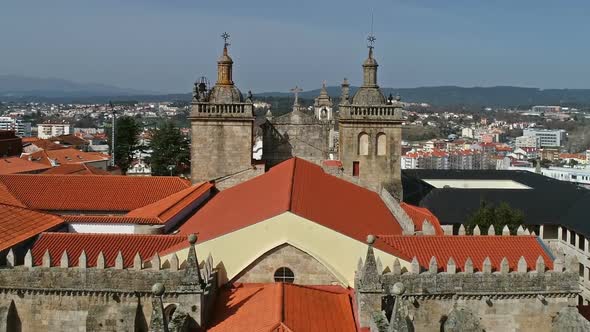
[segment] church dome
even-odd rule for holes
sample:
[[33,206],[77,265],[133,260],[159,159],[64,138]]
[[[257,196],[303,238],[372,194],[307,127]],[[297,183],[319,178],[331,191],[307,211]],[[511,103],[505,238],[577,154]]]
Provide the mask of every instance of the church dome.
[[211,103],[238,103],[243,102],[243,97],[240,91],[236,86],[232,85],[216,85],[210,90],[209,101]]
[[359,105],[381,105],[386,104],[386,98],[378,87],[361,87],[355,94],[352,100],[352,104]]

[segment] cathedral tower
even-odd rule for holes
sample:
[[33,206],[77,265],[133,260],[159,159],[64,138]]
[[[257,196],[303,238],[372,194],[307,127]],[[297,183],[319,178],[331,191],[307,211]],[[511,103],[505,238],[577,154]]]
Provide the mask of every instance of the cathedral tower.
[[222,55],[218,61],[218,72],[216,84],[210,90],[205,79],[195,83],[190,115],[192,140],[191,145],[191,174],[192,182],[209,181],[237,174],[252,168],[253,112],[253,106],[250,93],[245,101],[239,89],[234,85],[232,74],[233,61],[228,54],[228,33],[222,35],[225,41]]
[[372,34],[369,38],[369,54],[363,65],[363,84],[350,101],[349,94],[349,85],[346,79],[342,85],[342,95],[339,107],[339,155],[346,175],[356,177],[361,185],[375,189],[385,188],[397,198],[401,199],[402,192],[401,185],[400,157],[401,153],[401,102],[392,98],[386,99],[379,87],[377,81],[377,71],[378,65],[373,55],[373,43],[375,39]]

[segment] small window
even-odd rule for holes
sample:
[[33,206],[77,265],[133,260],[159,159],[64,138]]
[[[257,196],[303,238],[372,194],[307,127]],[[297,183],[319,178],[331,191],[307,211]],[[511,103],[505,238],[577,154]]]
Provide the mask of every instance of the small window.
[[294,281],[294,274],[292,270],[286,267],[282,267],[278,269],[277,269],[274,274],[274,278],[275,282],[293,283]]
[[353,174],[352,172],[353,177],[358,177],[360,172],[359,165],[359,161],[354,161],[353,164]]

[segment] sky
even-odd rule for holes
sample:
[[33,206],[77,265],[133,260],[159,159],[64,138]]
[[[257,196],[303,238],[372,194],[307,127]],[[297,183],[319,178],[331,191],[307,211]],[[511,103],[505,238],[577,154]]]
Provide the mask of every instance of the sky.
[[324,80],[330,85],[338,85],[346,76],[354,86],[361,83],[361,64],[367,55],[366,38],[371,29],[371,15],[376,39],[375,56],[379,64],[379,82],[381,86],[400,88],[427,86],[454,85],[465,87],[507,85],[544,88],[590,88],[590,19],[590,0],[495,0],[329,0],[236,0],[3,0],[0,10],[0,74],[60,78],[79,82],[98,83],[162,93],[184,93],[190,91],[195,80],[203,75],[215,82],[217,59],[224,45],[220,35],[226,31],[231,35],[230,54],[234,60],[234,81],[243,92],[249,90],[256,92],[287,91],[296,85],[306,90],[319,88]]

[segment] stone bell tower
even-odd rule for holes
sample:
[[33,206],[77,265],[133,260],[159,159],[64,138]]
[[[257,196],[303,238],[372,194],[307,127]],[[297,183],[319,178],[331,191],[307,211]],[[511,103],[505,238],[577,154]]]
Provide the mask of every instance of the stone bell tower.
[[228,54],[228,34],[224,33],[222,37],[224,41],[223,53],[218,60],[218,71],[216,85],[209,89],[205,81],[196,82],[193,91],[190,119],[191,123],[191,174],[192,182],[208,181],[215,180],[234,175],[252,168],[252,149],[254,116],[252,98],[250,92],[245,101],[240,91],[234,84],[232,74],[233,60]]
[[391,96],[386,99],[379,87],[377,81],[377,71],[378,65],[373,55],[375,37],[371,34],[368,39],[369,54],[363,65],[363,84],[350,101],[349,94],[349,85],[346,79],[342,85],[342,95],[339,107],[339,153],[345,174],[357,178],[360,185],[376,190],[386,189],[396,198],[401,199],[402,194],[400,165],[401,145],[401,117],[402,105],[397,97],[396,101]]

